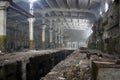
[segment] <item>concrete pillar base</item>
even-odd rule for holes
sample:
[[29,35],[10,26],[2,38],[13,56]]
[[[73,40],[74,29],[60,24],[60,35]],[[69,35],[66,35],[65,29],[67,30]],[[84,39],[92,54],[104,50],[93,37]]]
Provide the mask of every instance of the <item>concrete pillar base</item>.
[[49,43],[50,46],[49,47],[50,49],[55,48],[55,44],[52,42]]
[[5,46],[6,40],[6,36],[4,36],[0,35],[0,50],[3,52],[5,52],[6,48],[6,44]]
[[29,49],[32,50],[34,49],[34,45],[33,47],[34,43],[33,40],[30,40],[29,43]]
[[44,24],[41,26],[43,26],[42,29],[42,49],[45,49],[45,44],[46,38],[45,40],[46,36],[45,38],[46,33],[45,35],[46,27],[48,27]]
[[45,49],[45,42],[42,42],[42,49]]

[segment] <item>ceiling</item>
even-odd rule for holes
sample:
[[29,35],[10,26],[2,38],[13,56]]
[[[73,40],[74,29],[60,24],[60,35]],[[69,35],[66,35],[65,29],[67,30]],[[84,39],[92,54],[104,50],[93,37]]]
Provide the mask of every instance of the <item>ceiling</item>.
[[[36,27],[42,24],[42,22],[44,19],[47,25],[49,25],[51,21],[53,23],[51,24],[57,25],[64,28],[64,29],[81,30],[89,30],[94,23],[95,21],[99,19],[101,15],[101,10],[103,14],[105,11],[105,3],[107,2],[109,4],[113,1],[111,0],[36,0],[34,3],[34,13],[35,21],[34,26]],[[10,20],[9,23],[11,20],[15,20],[17,24],[18,23],[22,23],[23,25],[28,24],[28,20],[27,22],[28,17],[24,16],[20,14],[14,10],[10,8],[8,10],[8,20]],[[13,0],[14,4],[15,3],[28,12],[29,12],[29,4],[30,4],[29,0]]]
[[[86,25],[83,27],[88,27],[89,23],[90,25],[94,23],[100,16],[100,8],[103,8],[102,3],[104,3],[104,1],[106,1],[110,2],[110,0],[37,0],[34,3],[34,15],[36,19],[36,24],[40,24],[40,21],[41,23],[43,18],[44,18],[49,21],[50,20],[54,20],[61,23],[63,25],[67,27],[65,28],[69,28],[71,27],[72,29],[76,27],[76,28],[80,27],[80,29],[82,29],[81,26]],[[22,15],[21,16],[18,12],[17,14],[14,10],[10,10],[10,8],[8,12],[8,17],[14,19],[18,20],[19,17],[20,20],[18,21],[23,22],[27,22],[27,21],[26,17],[21,17]],[[13,0],[15,3],[24,9],[29,12],[29,0]],[[43,16],[44,14],[45,16],[45,17]]]

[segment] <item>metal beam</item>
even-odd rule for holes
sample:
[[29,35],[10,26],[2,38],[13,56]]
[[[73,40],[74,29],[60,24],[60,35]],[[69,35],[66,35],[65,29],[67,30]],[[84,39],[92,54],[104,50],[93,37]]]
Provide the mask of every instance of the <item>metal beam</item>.
[[[71,17],[67,16],[51,16],[49,17],[44,17],[36,18],[36,20],[40,20],[45,19],[49,20],[50,19],[62,19],[66,18],[67,19],[72,19],[70,18],[75,19],[88,19],[89,21],[89,18],[85,18],[81,16],[78,17],[74,16]],[[91,22],[92,22],[92,21],[91,20]]]
[[[40,2],[37,2],[37,3],[40,7],[41,8],[44,10],[44,8]],[[48,15],[50,16],[49,12]]]
[[[64,27],[62,28],[66,29],[79,30],[85,30],[91,27],[88,26],[87,28],[87,26],[85,27],[81,26],[78,26],[68,25],[72,23],[70,22],[55,22],[55,24],[58,24],[62,26],[60,27]],[[92,24],[91,22],[90,25]]]
[[[60,0],[56,0],[57,4],[59,7],[59,8],[63,8],[62,7],[59,3],[59,1],[62,1]],[[62,13],[64,15],[65,15],[63,11]]]
[[[50,4],[49,0],[45,0],[48,5],[51,9],[54,8],[53,5]],[[55,14],[57,15],[56,11]]]
[[13,0],[4,0],[7,1],[10,3],[10,8],[11,8],[18,12],[19,13],[28,17],[34,17],[34,16],[19,6],[15,3],[14,4]]
[[[68,19],[72,19],[70,18],[75,19],[85,19],[85,18],[77,17],[73,17],[61,16],[53,16],[51,17],[44,17],[36,18],[36,22],[37,21],[45,19],[49,20],[52,19],[52,20],[57,19],[61,19],[59,18],[63,19],[65,18]],[[20,21],[20,23],[24,23],[29,21],[26,20],[24,21]],[[93,23],[95,21],[90,21],[90,23]],[[72,21],[65,21],[68,22],[72,23]],[[59,21],[58,23],[62,22],[63,21]],[[87,19],[88,18],[86,18],[86,19]],[[55,22],[56,22],[56,21],[55,20]]]
[[58,11],[65,12],[79,12],[79,13],[83,12],[93,14],[97,19],[97,15],[94,11],[86,9],[63,9],[53,8],[51,9],[45,9],[43,10],[37,9],[33,12],[39,13],[43,13],[42,12],[48,13],[54,11],[60,12]]

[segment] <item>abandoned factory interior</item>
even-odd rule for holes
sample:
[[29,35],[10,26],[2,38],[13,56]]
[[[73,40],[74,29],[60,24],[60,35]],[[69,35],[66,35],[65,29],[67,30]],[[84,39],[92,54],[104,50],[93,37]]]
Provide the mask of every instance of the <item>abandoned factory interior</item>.
[[0,0],[0,80],[120,80],[120,19],[120,0]]

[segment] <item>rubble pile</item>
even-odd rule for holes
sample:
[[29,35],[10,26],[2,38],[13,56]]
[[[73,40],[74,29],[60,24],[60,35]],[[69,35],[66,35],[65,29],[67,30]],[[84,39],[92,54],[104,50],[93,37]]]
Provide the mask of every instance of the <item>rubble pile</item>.
[[[51,70],[51,72],[50,72],[44,77],[39,80],[118,80],[120,79],[120,75],[118,75],[119,74],[120,72],[120,59],[118,55],[113,55],[105,53],[100,52],[102,51],[96,50],[83,49],[79,49],[75,51],[70,55],[63,61],[62,61]],[[114,74],[112,73],[116,73]],[[97,75],[98,74],[100,75]],[[116,75],[115,74],[116,74],[118,74]],[[114,78],[116,79],[113,79]]]
[[74,52],[63,61],[61,62],[51,70],[51,72],[46,75],[46,76],[41,79],[42,80],[91,80],[91,73],[89,63],[90,63],[88,58],[87,57],[88,51],[86,51],[78,49],[79,50],[77,50]]

